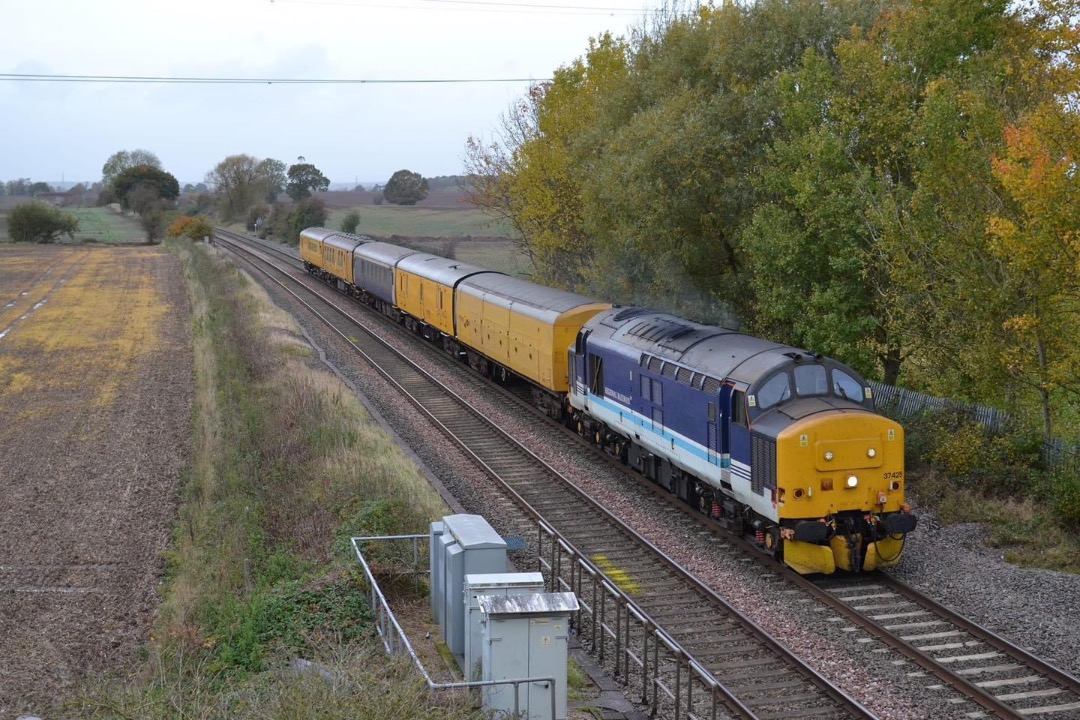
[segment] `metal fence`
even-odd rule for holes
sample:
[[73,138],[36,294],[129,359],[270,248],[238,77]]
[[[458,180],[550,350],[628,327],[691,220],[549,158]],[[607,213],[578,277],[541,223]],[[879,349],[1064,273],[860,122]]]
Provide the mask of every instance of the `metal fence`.
[[[1012,420],[1008,413],[997,409],[966,403],[958,402],[869,380],[879,410],[900,420],[910,419],[924,413],[937,413],[949,411],[967,416],[993,433],[1006,435],[1012,428]],[[1043,444],[1041,458],[1046,467],[1080,473],[1080,446],[1056,439]]]
[[504,685],[514,686],[515,705],[513,717],[521,717],[520,707],[521,685],[536,683],[547,683],[551,696],[550,700],[551,720],[556,720],[556,679],[552,677],[536,677],[489,681],[439,683],[434,680],[423,664],[394,614],[390,604],[383,593],[362,549],[364,543],[394,544],[411,543],[412,561],[408,569],[417,581],[427,576],[427,561],[428,535],[353,537],[351,542],[359,563],[362,567],[370,589],[369,604],[374,617],[375,629],[387,653],[393,655],[404,653],[408,655],[431,691],[450,691],[467,692],[471,689]]

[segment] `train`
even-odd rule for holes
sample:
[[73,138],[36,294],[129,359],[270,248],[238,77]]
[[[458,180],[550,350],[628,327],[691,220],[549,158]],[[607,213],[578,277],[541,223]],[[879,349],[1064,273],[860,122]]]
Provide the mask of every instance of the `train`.
[[526,382],[536,406],[699,511],[752,540],[756,547],[799,573],[869,572],[896,564],[917,520],[905,498],[904,433],[902,426],[877,412],[870,384],[850,367],[814,352],[641,307],[623,307],[456,260],[325,228],[306,228],[299,236],[300,257],[306,271],[431,341],[495,382]]

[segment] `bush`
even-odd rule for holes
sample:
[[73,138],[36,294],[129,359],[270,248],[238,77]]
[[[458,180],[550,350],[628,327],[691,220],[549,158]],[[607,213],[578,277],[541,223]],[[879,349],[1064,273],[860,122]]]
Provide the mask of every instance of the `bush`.
[[373,204],[377,205],[381,205],[384,201],[384,197],[382,193],[378,193],[373,196],[372,200]]
[[14,242],[52,243],[60,234],[67,234],[71,239],[78,228],[78,220],[73,215],[41,202],[34,201],[16,206],[8,215],[8,233]]
[[352,234],[356,233],[361,217],[359,212],[356,210],[350,210],[344,217],[341,222],[340,228],[344,232]]

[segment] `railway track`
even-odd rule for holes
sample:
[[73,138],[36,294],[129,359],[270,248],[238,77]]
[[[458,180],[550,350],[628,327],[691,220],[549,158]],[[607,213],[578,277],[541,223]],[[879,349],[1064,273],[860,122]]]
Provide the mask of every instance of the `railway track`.
[[[411,402],[502,486],[517,509],[552,533],[555,543],[572,548],[576,556],[589,559],[589,571],[605,577],[607,587],[623,587],[627,623],[631,613],[660,632],[660,641],[632,648],[621,646],[617,652],[657,657],[660,643],[679,658],[673,669],[693,668],[707,680],[707,689],[694,700],[688,688],[685,715],[681,715],[683,683],[695,682],[691,674],[668,681],[678,717],[803,718],[864,718],[873,716],[654,546],[584,495],[578,488],[428,374],[357,323],[350,315],[324,296],[322,283],[299,279],[243,246],[242,236],[217,231],[216,239],[313,311],[405,394]],[[653,691],[653,703],[662,701],[661,693]],[[599,633],[601,647],[605,642],[604,633]],[[595,620],[591,637],[597,637]]]
[[932,683],[931,689],[952,688],[980,706],[981,711],[967,713],[967,717],[1040,718],[1080,718],[1080,681],[975,623],[960,616],[914,589],[884,573],[864,578],[831,578],[810,583],[801,578],[798,584],[812,587],[807,590],[838,611],[858,628],[870,634],[919,665]]
[[[921,668],[910,675],[927,678],[931,690],[954,691],[958,717],[1021,717],[1080,718],[1080,680],[1058,669],[973,622],[954,613],[918,591],[882,573],[867,577],[828,578],[814,582],[781,568],[745,542],[666,494],[594,447],[596,453],[660,496],[682,507],[688,514],[710,529],[722,541],[737,546],[792,585],[810,595],[852,623],[852,629],[860,629]],[[679,599],[672,599],[667,606],[653,606],[654,620],[675,629],[685,621],[692,629],[698,618],[684,611]],[[593,555],[622,570],[632,551],[607,554],[602,549]],[[531,409],[527,390],[509,386],[503,390]],[[547,511],[552,518],[563,518],[568,511],[556,507]],[[273,247],[266,249],[298,263],[296,257]],[[662,582],[657,586],[646,582],[645,591],[662,589]],[[706,647],[697,654],[710,657]],[[642,577],[652,577],[647,567]]]

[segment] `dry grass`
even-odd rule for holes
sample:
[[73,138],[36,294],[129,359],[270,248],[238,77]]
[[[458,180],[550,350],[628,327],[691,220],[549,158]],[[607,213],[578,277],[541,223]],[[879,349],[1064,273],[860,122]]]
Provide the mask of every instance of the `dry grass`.
[[[368,641],[366,593],[346,543],[350,534],[414,533],[447,511],[441,499],[397,446],[372,420],[353,393],[319,363],[292,318],[277,308],[260,288],[205,248],[182,242],[176,244],[189,276],[194,314],[196,365],[195,453],[169,563],[170,580],[148,666],[137,681],[95,688],[81,708],[90,717],[328,717],[466,717],[467,710],[431,698],[409,669],[386,661]],[[298,675],[281,669],[297,656],[316,661],[341,684],[321,673]]]
[[38,249],[18,246],[3,249],[5,267],[3,292],[4,306],[0,311],[0,395],[8,407],[20,408],[10,422],[39,421],[54,413],[69,412],[75,404],[108,407],[116,401],[116,392],[139,359],[156,351],[160,339],[156,333],[161,319],[168,310],[149,268],[163,252],[160,248],[133,248],[97,250],[49,248],[48,256]]

